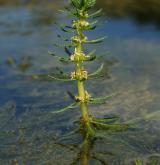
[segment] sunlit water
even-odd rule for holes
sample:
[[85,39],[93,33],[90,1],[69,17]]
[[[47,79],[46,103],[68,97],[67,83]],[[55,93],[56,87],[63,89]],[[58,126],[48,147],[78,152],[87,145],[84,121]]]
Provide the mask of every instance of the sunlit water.
[[[53,50],[64,53],[53,46],[54,42],[59,42],[56,37],[58,33],[62,33],[55,22],[63,23],[68,21],[69,18],[55,12],[54,10],[53,15],[49,12],[35,9],[6,7],[0,9],[0,107],[0,165],[20,164],[21,165],[69,165],[83,153],[78,148],[70,149],[74,145],[80,144],[82,138],[79,134],[72,136],[61,144],[56,144],[55,139],[74,129],[73,122],[77,120],[80,116],[78,109],[63,114],[53,115],[50,112],[69,104],[72,101],[65,91],[70,90],[76,93],[75,83],[65,83],[43,79],[33,79],[30,75],[44,73],[50,73],[55,71],[56,67],[62,67],[62,64],[47,54],[48,50]],[[159,102],[160,98],[160,82],[160,33],[153,24],[139,25],[130,18],[118,18],[120,19],[106,18],[105,16],[100,19],[100,27],[93,33],[88,33],[89,38],[103,36],[107,34],[108,38],[102,45],[97,47],[97,53],[101,55],[105,53],[104,63],[108,64],[107,59],[117,61],[112,65],[108,66],[106,72],[110,74],[110,78],[104,78],[99,81],[97,80],[86,84],[88,91],[97,96],[109,94],[117,92],[117,95],[105,104],[91,107],[91,113],[98,117],[103,117],[109,115],[118,115],[121,122],[130,124],[133,129],[126,131],[113,133],[105,131],[101,133],[105,138],[98,139],[90,149],[90,154],[94,155],[89,162],[91,164],[127,165],[134,164],[138,161],[148,165],[160,165],[160,120],[160,106]],[[97,68],[100,62],[91,63],[89,70]],[[73,66],[63,65],[66,72],[70,70]]]

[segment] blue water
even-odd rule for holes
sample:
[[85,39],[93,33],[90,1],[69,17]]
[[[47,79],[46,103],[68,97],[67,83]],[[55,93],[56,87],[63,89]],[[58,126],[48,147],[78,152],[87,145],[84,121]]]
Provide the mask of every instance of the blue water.
[[[19,164],[30,165],[34,164],[44,165],[49,164],[56,165],[60,164],[69,165],[79,152],[79,150],[73,151],[66,147],[54,143],[54,138],[70,131],[75,127],[73,123],[80,115],[78,109],[70,113],[60,114],[55,116],[49,113],[72,102],[65,91],[70,90],[76,93],[75,83],[65,83],[43,79],[34,79],[30,76],[36,74],[54,72],[56,67],[63,68],[62,64],[57,62],[53,57],[49,56],[47,52],[52,49],[56,50],[60,53],[63,51],[53,47],[53,43],[59,41],[56,39],[57,33],[62,33],[54,22],[69,22],[69,18],[63,15],[53,12],[48,21],[48,11],[47,13],[23,7],[15,8],[10,7],[0,8],[0,85],[0,132],[0,139],[1,143],[0,148],[0,164],[5,165],[15,164],[16,160]],[[127,165],[136,161],[147,162],[151,165],[154,161],[156,165],[160,164],[160,146],[159,139],[160,131],[159,127],[160,107],[159,101],[160,97],[159,84],[160,64],[160,31],[151,23],[143,25],[137,23],[129,17],[117,18],[107,17],[103,16],[100,20],[101,26],[93,33],[86,33],[90,38],[107,35],[107,40],[101,45],[97,47],[97,53],[102,55],[105,51],[110,53],[106,55],[103,62],[107,63],[106,59],[118,61],[114,65],[110,65],[106,71],[110,73],[110,79],[97,80],[86,84],[88,90],[94,95],[104,95],[115,92],[119,93],[116,97],[112,99],[105,104],[98,106],[91,107],[91,113],[97,116],[103,117],[112,114],[120,116],[121,121],[133,125],[137,129],[123,132],[109,134],[106,132],[103,133],[107,140],[98,140],[95,145],[91,150],[108,164],[119,165],[117,164]],[[77,144],[80,140],[80,134],[66,142],[70,146],[72,142]],[[89,70],[94,69],[101,62],[97,62],[90,65]],[[72,70],[72,66],[64,65],[64,71]],[[99,164],[98,160],[90,160],[90,164]],[[8,64],[9,58],[16,62]],[[28,59],[23,62],[23,58]],[[27,65],[26,69],[22,68]]]

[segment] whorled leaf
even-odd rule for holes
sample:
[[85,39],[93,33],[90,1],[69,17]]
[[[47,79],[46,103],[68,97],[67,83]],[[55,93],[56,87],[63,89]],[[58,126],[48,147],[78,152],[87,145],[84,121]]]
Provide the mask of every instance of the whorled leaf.
[[72,53],[69,48],[70,47],[65,46],[64,49],[65,53],[67,53],[70,57],[72,54]]
[[[78,125],[78,127],[68,133],[64,134],[63,136],[58,139],[60,141],[65,140],[72,137],[73,136],[80,133],[80,128]],[[74,145],[75,150],[76,148],[79,149],[78,146],[79,145]]]
[[59,11],[68,15],[69,16],[76,16],[74,11],[73,11],[67,7],[66,6],[64,10],[59,10]]
[[101,158],[98,157],[94,155],[93,154],[92,159],[94,159],[103,165],[108,165],[108,162],[107,162]]
[[29,77],[33,79],[36,79],[43,80],[41,79],[46,80],[52,80],[52,79],[64,81],[72,81],[70,79],[70,75],[69,74],[65,74],[63,71],[58,68],[55,68],[55,70],[53,72],[41,74],[34,74],[30,76]]
[[61,73],[63,74],[60,73],[58,74],[52,74],[48,75],[48,77],[55,80],[64,81],[74,81],[70,78],[72,77],[68,74]]
[[60,25],[60,29],[64,32],[73,33],[74,31],[74,29],[73,28],[66,25]]
[[92,121],[90,122],[98,129],[102,130],[115,131],[121,131],[125,130],[129,128],[129,125],[125,124],[105,124],[100,122]]
[[99,9],[99,10],[93,13],[88,16],[90,18],[95,18],[100,16],[102,12],[102,9]]
[[73,103],[68,106],[58,110],[51,112],[52,114],[56,114],[64,112],[75,108],[79,106],[79,103],[75,102]]
[[[76,146],[69,144],[69,145],[58,142],[54,143],[60,147],[65,148],[63,149],[67,149],[71,151],[75,151],[76,153],[77,149],[77,146]],[[64,139],[66,138],[63,139],[63,136],[62,139],[61,138],[57,140],[61,141],[59,140],[66,140]]]
[[70,41],[70,39],[68,38],[66,38],[58,34],[57,37],[64,41]]
[[113,97],[117,95],[118,94],[111,94],[113,95],[108,95],[103,97],[95,98],[90,98],[89,103],[92,104],[101,104],[106,102],[104,101],[108,101],[107,100],[112,98]]
[[84,1],[84,5],[85,9],[89,9],[95,5],[96,4],[96,0],[81,0]]
[[94,30],[97,26],[97,21],[96,21],[89,23],[89,25],[83,30]]
[[88,79],[93,79],[98,78],[103,76],[102,71],[103,73],[104,65],[105,64],[101,64],[101,66],[94,72],[88,75]]
[[84,42],[87,44],[97,44],[102,42],[108,37],[103,37],[101,38],[100,38],[93,40],[89,40],[91,41],[88,40]]
[[77,102],[77,100],[74,95],[74,94],[71,93],[73,92],[67,91],[67,93],[71,99]]
[[85,61],[92,61],[96,59],[96,55],[95,54],[96,50],[91,51],[89,54],[86,55]]
[[73,6],[74,7],[80,9],[81,7],[81,0],[70,0],[70,1]]
[[[94,6],[96,2],[96,0],[70,0],[70,1],[72,8],[66,7],[65,6],[65,10],[59,10],[62,12],[67,14],[67,15],[76,17],[80,18],[82,17],[81,12],[87,12],[87,10],[88,10]],[[100,16],[102,12],[102,9],[99,10],[89,15],[85,15],[85,18],[95,18]]]
[[75,7],[77,9],[81,10],[85,10],[89,9],[95,5],[96,1],[97,0],[70,0],[70,1],[74,8]]
[[53,52],[52,51],[48,51],[48,53],[56,58],[61,62],[70,62],[71,61],[70,58],[60,55],[57,55]]
[[99,118],[92,117],[92,120],[96,122],[105,123],[103,124],[108,123],[115,123],[118,119],[119,121],[119,117],[117,116],[109,116],[111,117]]

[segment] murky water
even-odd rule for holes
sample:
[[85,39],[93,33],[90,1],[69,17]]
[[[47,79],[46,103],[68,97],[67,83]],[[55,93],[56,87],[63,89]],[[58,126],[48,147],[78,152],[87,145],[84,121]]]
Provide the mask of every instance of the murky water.
[[[0,165],[64,165],[77,164],[78,160],[83,159],[87,154],[88,164],[131,165],[147,164],[148,165],[160,165],[160,120],[160,106],[159,102],[160,98],[160,87],[159,83],[160,77],[160,31],[157,27],[158,23],[149,21],[144,24],[140,24],[129,16],[118,17],[104,16],[99,20],[100,24],[99,28],[95,31],[94,36],[90,33],[86,34],[91,38],[101,36],[108,35],[108,38],[103,45],[97,46],[97,51],[100,55],[107,52],[103,60],[107,66],[106,71],[111,76],[100,80],[90,81],[86,85],[88,90],[94,95],[104,95],[117,92],[118,94],[105,104],[90,107],[91,113],[98,117],[104,117],[108,115],[117,115],[121,118],[119,122],[130,124],[133,129],[122,132],[101,132],[101,137],[92,143],[88,142],[85,147],[78,148],[82,140],[80,134],[76,134],[64,140],[60,143],[56,143],[56,138],[73,131],[77,126],[72,123],[80,118],[80,114],[78,109],[62,114],[54,115],[50,112],[69,104],[71,101],[66,91],[76,92],[75,83],[65,83],[43,79],[36,79],[32,77],[33,74],[48,73],[55,72],[58,67],[62,68],[62,64],[48,54],[48,50],[54,50],[63,53],[63,51],[53,46],[54,42],[60,42],[57,38],[57,33],[62,33],[55,22],[64,23],[69,23],[69,18],[61,14],[57,14],[57,10],[52,8],[42,8],[18,7],[7,6],[0,8],[0,95]],[[90,65],[89,70],[94,69],[99,65],[101,60]],[[63,65],[66,72],[71,70],[73,66],[67,65]],[[115,61],[112,66],[111,61]]]

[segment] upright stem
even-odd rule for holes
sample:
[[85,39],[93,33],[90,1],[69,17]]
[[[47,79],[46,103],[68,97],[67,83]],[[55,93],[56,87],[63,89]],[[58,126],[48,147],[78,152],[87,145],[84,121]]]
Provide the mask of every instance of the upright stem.
[[91,148],[90,144],[90,140],[88,139],[84,139],[83,144],[81,149],[80,158],[80,165],[88,165],[89,164],[90,154],[90,146]]
[[[84,82],[81,80],[77,80],[78,95],[79,98],[83,98],[81,99],[85,101],[82,101],[81,100],[80,107],[82,115],[82,121],[85,123],[89,122],[89,115],[87,102],[85,100],[86,98],[85,90],[84,86]],[[81,71],[82,69],[82,65],[81,63],[77,63],[76,68],[76,72]]]
[[[80,106],[81,111],[82,115],[82,118],[85,123],[89,121],[89,117],[88,110],[87,102],[85,101],[81,101]],[[79,97],[83,99],[81,100],[85,100],[85,96],[86,98],[85,93],[84,82],[81,80],[77,80],[78,94]],[[77,62],[76,65],[76,72],[81,72],[82,70],[82,62]],[[82,43],[79,43],[76,48],[77,53],[80,54],[81,54],[82,50]],[[80,37],[78,38],[82,38],[82,31],[81,29],[77,29],[77,35]]]
[[[87,102],[82,102],[81,100],[80,107],[82,115],[82,121],[85,123],[89,122],[89,115]],[[78,82],[78,93],[80,97],[85,98],[85,93],[84,86],[83,82],[79,81]]]
[[[94,132],[91,127],[90,125],[90,121],[88,109],[88,103],[87,103],[88,101],[86,97],[86,93],[84,85],[84,81],[79,79],[77,81],[78,95],[79,99],[80,97],[80,109],[82,114],[81,123],[86,129],[88,133],[87,136],[93,135],[94,133]],[[82,63],[83,65],[83,61],[79,61],[77,62],[76,63],[76,68],[75,72],[78,73],[82,73],[82,72],[84,69]],[[79,56],[82,52],[82,42],[79,42],[76,47],[75,54],[76,52]],[[77,35],[80,40],[84,39],[83,38],[83,36],[82,29],[81,29],[77,27]]]

